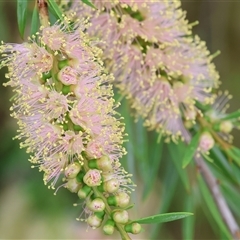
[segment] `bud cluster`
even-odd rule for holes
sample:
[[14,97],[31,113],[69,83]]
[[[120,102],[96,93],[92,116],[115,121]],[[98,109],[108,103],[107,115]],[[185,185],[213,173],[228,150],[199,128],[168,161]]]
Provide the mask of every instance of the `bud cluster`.
[[89,216],[85,218],[79,218],[77,220],[86,221],[90,227],[97,228],[102,225],[105,217],[107,216],[108,220],[103,224],[103,231],[109,235],[113,233],[117,223],[126,226],[125,231],[136,234],[141,231],[141,226],[135,227],[136,223],[132,228],[126,208],[130,205],[130,197],[129,195],[133,189],[134,185],[130,179],[131,175],[126,173],[121,167],[119,162],[112,162],[110,158],[106,155],[98,159],[88,159],[87,157],[82,167],[77,163],[73,163],[65,168],[65,187],[70,191],[77,194],[79,198],[85,200],[85,206],[84,211]]

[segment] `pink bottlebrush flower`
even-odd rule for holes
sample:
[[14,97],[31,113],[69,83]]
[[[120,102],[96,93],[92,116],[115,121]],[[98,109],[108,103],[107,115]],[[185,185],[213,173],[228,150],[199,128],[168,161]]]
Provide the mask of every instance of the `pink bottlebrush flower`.
[[[117,161],[126,152],[122,146],[124,126],[115,117],[115,108],[111,86],[106,84],[113,77],[105,74],[98,56],[102,53],[83,31],[84,27],[77,23],[70,32],[66,26],[57,24],[43,29],[28,43],[18,44],[1,44],[0,49],[2,60],[0,67],[9,67],[7,76],[10,80],[6,85],[13,87],[15,92],[12,116],[18,120],[19,130],[17,137],[22,140],[21,147],[26,147],[28,152],[32,154],[30,161],[44,172],[44,180],[46,184],[50,182],[50,187],[54,188],[59,178],[68,166],[74,164],[81,164],[90,156],[98,157],[107,156],[113,161]],[[91,145],[101,146],[101,151],[92,150]],[[64,185],[70,189],[71,182]]]
[[[121,91],[125,95],[130,99],[131,105],[135,110],[136,114],[145,118],[147,126],[151,129],[156,129],[166,135],[172,136],[173,139],[180,137],[188,141],[189,137],[183,123],[182,119],[190,118],[184,114],[198,111],[195,106],[196,101],[206,104],[213,103],[213,98],[210,91],[218,86],[218,75],[212,62],[212,58],[204,43],[197,37],[193,37],[191,31],[192,25],[188,23],[185,17],[186,14],[180,8],[180,1],[159,1],[155,2],[122,0],[112,2],[96,1],[92,2],[98,6],[98,11],[76,1],[73,1],[73,7],[70,12],[73,10],[77,12],[76,16],[85,16],[89,17],[92,24],[87,30],[90,35],[99,37],[102,41],[99,45],[103,51],[103,55],[107,68],[115,75],[115,84]],[[196,114],[191,114],[191,121],[195,120]],[[168,88],[163,88],[167,84],[168,82]]]

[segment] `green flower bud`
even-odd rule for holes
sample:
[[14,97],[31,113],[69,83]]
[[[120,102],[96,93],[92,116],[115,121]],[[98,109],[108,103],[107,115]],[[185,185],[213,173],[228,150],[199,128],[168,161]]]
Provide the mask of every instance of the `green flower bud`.
[[127,223],[129,219],[128,214],[129,213],[125,210],[119,210],[113,213],[113,219],[116,223],[125,224]]
[[101,185],[102,180],[101,179],[101,172],[99,170],[95,169],[90,169],[85,175],[83,178],[84,183],[91,187],[97,186]]
[[65,168],[65,176],[68,178],[75,178],[77,176],[81,169],[81,165],[78,163],[75,162],[69,165]]
[[47,80],[47,79],[51,78],[51,72],[50,71],[42,74],[42,78],[43,80]]
[[107,200],[108,204],[111,206],[116,206],[122,208],[126,207],[128,205],[130,201],[130,197],[127,193],[123,192],[120,192],[116,194],[116,195],[108,197]]
[[126,232],[129,232],[133,234],[137,234],[140,233],[142,228],[140,224],[138,223],[132,223],[127,225],[124,227],[124,228]]
[[103,230],[106,235],[112,235],[114,231],[115,227],[113,226],[115,226],[115,222],[113,220],[109,219],[108,219],[103,227]]
[[87,207],[94,212],[102,212],[105,208],[105,204],[101,198],[95,198],[95,199],[87,203]]
[[78,197],[81,199],[85,199],[90,193],[92,189],[92,188],[86,185],[82,187],[78,192]]
[[64,59],[66,60],[59,61],[58,64],[58,68],[61,69],[67,66],[68,66],[68,59]]
[[78,182],[83,182],[83,177],[84,179],[85,173],[82,171],[81,171],[77,174],[76,178]]
[[71,93],[71,87],[66,85],[63,85],[62,89],[62,93],[65,95],[67,95],[70,91]]
[[82,184],[78,182],[76,178],[72,178],[74,179],[68,179],[66,186],[66,187],[69,191],[73,193],[77,193],[78,191],[82,186]]
[[119,188],[119,181],[116,179],[112,179],[110,180],[109,180],[103,183],[104,189],[106,192],[111,193],[112,193],[116,192]]
[[94,159],[89,161],[88,164],[89,168],[94,169],[92,168],[96,168],[102,170],[103,172],[112,171],[113,169],[112,170],[112,165],[111,160],[106,156],[104,156],[99,159]]

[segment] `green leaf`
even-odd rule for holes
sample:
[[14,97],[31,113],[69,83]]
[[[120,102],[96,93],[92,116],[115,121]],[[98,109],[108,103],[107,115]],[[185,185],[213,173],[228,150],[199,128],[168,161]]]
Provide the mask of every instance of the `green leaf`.
[[185,168],[190,162],[193,158],[195,153],[198,146],[200,136],[200,132],[198,132],[192,139],[189,145],[188,145],[186,149],[185,154],[182,161],[182,168]]
[[33,11],[31,25],[31,35],[35,34],[38,30],[40,25],[39,17],[39,13],[37,7],[38,6],[35,6]]
[[212,216],[216,222],[220,230],[221,231],[225,234],[226,238],[227,239],[231,239],[232,237],[223,221],[221,216],[215,203],[210,192],[205,183],[201,175],[199,173],[198,178],[198,180],[201,192],[204,199],[208,207],[209,212]]
[[[185,218],[183,221],[182,229],[183,231],[183,239],[187,239],[189,240],[193,239],[194,235],[194,229],[195,217],[190,217],[192,218]],[[191,195],[187,194],[185,198],[185,210],[188,212],[194,212],[194,208],[193,195]]]
[[47,1],[49,5],[49,10],[58,18],[56,19],[60,19],[62,21],[64,20],[63,16],[65,15],[63,13],[57,4],[54,0],[47,0]]
[[[167,166],[165,170],[164,168],[164,176],[162,181],[162,185],[163,187],[162,191],[159,191],[159,197],[161,197],[160,206],[158,212],[167,212],[171,204],[175,193],[178,186],[179,181],[179,175],[177,174],[177,170],[175,169],[173,164],[171,160],[170,162],[170,159],[167,159]],[[158,234],[161,230],[162,224],[160,223],[153,226],[152,225],[152,230],[150,235],[150,239],[156,239],[158,238]]]
[[233,164],[230,163],[226,158],[222,151],[216,146],[214,146],[210,151],[210,156],[213,160],[214,158],[214,164],[211,165],[211,167],[214,167],[216,171],[217,174],[222,174],[218,177],[222,179],[223,177],[228,180],[234,183],[240,183],[240,178],[238,180],[238,175],[240,176],[240,172],[236,174],[235,173],[233,169],[233,167],[238,167]]
[[17,0],[17,18],[19,31],[22,38],[24,37],[24,33],[26,24],[27,13],[27,9],[28,1],[26,0]]
[[229,114],[226,116],[220,119],[223,120],[228,120],[235,119],[240,117],[240,110],[238,110],[234,112]]
[[191,191],[190,190],[190,183],[188,175],[186,170],[182,169],[181,162],[181,160],[183,157],[184,152],[186,148],[186,146],[184,143],[180,142],[178,144],[170,143],[167,146],[169,150],[169,153],[174,164],[182,181],[187,192]]
[[224,151],[229,155],[227,156],[230,156],[240,167],[240,149],[239,149],[236,147],[232,146],[232,147]]
[[186,217],[194,215],[192,213],[184,212],[177,212],[175,213],[168,213],[155,215],[144,218],[139,219],[131,221],[132,223],[135,222],[139,223],[140,224],[148,224],[161,223],[173,221],[181,219]]
[[226,181],[221,183],[222,188],[221,188],[227,201],[227,202],[231,208],[235,215],[238,215],[236,216],[240,217],[240,210],[239,206],[240,198],[240,192],[238,188],[233,186],[232,184],[228,184]]
[[[158,143],[158,144],[154,142],[156,144],[152,144],[150,149],[151,155],[149,160],[148,158],[148,177],[144,182],[143,198],[145,199],[151,191],[153,189],[155,181],[156,181],[159,168],[162,158],[162,156],[163,142]],[[150,176],[152,177],[149,177]]]
[[82,0],[82,2],[91,7],[95,9],[98,9],[92,4],[94,3],[92,3],[88,0]]

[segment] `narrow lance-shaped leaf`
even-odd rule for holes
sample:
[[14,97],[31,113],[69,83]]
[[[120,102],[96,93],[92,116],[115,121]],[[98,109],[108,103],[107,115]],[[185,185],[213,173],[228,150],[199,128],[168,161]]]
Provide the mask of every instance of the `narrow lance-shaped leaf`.
[[240,149],[239,149],[236,147],[232,146],[232,147],[224,151],[229,155],[227,156],[230,156],[240,167]]
[[227,239],[231,239],[231,235],[228,230],[222,219],[222,218],[214,201],[211,194],[204,181],[201,175],[199,173],[198,178],[198,180],[201,192],[204,199],[208,207],[209,213],[210,214],[212,215],[216,222],[220,231],[222,231],[227,238]]
[[48,1],[50,11],[52,11],[52,12],[56,17],[62,21],[63,21],[63,13],[57,4],[54,0],[48,0],[47,3]]
[[[182,228],[183,235],[183,239],[187,239],[189,240],[193,239],[194,233],[195,218],[193,217],[189,218],[185,218],[183,221]],[[184,208],[185,210],[190,212],[194,212],[194,206],[193,195],[186,194],[185,197],[184,202],[185,208]]]
[[155,215],[144,218],[139,219],[131,221],[132,222],[136,222],[140,224],[148,224],[161,223],[173,221],[181,219],[186,217],[194,215],[192,213],[184,212],[175,212],[173,213],[167,213]]
[[97,9],[93,4],[91,1],[87,0],[82,0],[82,2],[91,7]]
[[200,132],[198,132],[192,139],[189,145],[186,149],[187,149],[183,158],[182,165],[183,169],[184,168],[190,163],[193,158],[195,153],[198,146],[200,136]]
[[28,2],[27,0],[17,0],[17,18],[19,31],[22,38],[24,37],[24,33],[26,24],[27,12],[26,14]]
[[238,110],[236,111],[231,113],[220,119],[223,120],[228,120],[235,119],[240,117],[240,110]]
[[187,171],[183,170],[181,164],[181,160],[183,157],[183,151],[185,151],[186,147],[184,143],[179,142],[178,144],[170,143],[167,146],[169,150],[169,153],[174,164],[181,179],[184,185],[185,188],[189,193],[190,189],[190,183]]
[[39,24],[40,26],[39,21],[39,16],[37,6],[35,6],[33,12],[32,16],[31,29],[31,35],[35,34],[38,30],[39,28]]

